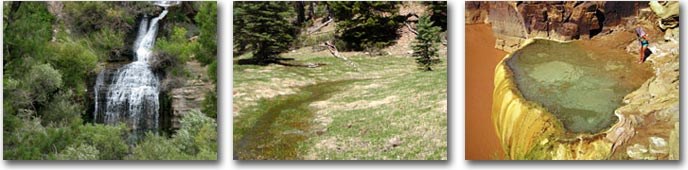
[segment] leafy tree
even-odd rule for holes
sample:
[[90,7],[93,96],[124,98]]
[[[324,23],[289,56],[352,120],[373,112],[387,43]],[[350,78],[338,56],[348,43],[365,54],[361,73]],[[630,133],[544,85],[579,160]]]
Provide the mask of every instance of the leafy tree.
[[200,7],[199,12],[195,17],[195,20],[200,28],[199,43],[198,49],[198,53],[195,58],[204,65],[210,64],[216,61],[217,49],[217,44],[216,42],[217,38],[216,34],[217,28],[217,4],[214,2],[208,2],[206,3],[202,3]]
[[426,16],[422,16],[419,20],[417,27],[418,34],[416,38],[415,42],[412,47],[414,51],[413,53],[413,57],[416,57],[416,60],[419,65],[419,67],[427,71],[431,71],[431,65],[439,62],[438,53],[438,48],[436,43],[439,41],[439,32],[440,28],[432,26],[433,22]]
[[13,102],[16,108],[26,108],[35,111],[41,106],[47,103],[54,92],[58,91],[63,85],[62,76],[60,72],[48,64],[33,65],[31,69],[19,83],[17,89],[10,92],[10,96],[16,97]]
[[[207,66],[207,72],[213,84],[217,85],[217,66],[218,64],[216,59],[217,51],[216,36],[217,8],[216,3],[204,3],[201,7],[199,13],[195,18],[201,29],[198,48],[200,52],[197,58],[203,65]],[[204,113],[216,119],[217,98],[215,90],[211,93],[207,93],[202,105]]]
[[399,37],[396,31],[399,26],[401,21],[406,18],[395,16],[398,12],[398,4],[401,2],[381,1],[331,1],[327,3],[336,22],[337,20],[336,30],[338,34],[337,38],[343,41],[336,45],[342,50],[348,50],[361,51],[370,48],[379,48],[390,45]]
[[19,69],[16,73],[19,73],[25,71],[23,66],[25,61],[20,58],[28,58],[28,57],[39,58],[46,56],[47,52],[47,44],[51,38],[52,32],[52,23],[54,18],[48,11],[45,2],[13,2],[12,5],[16,5],[16,11],[10,13],[10,11],[5,11],[4,15],[6,19],[7,25],[4,29],[3,44],[4,48],[3,52],[4,68],[5,72],[14,73],[12,70]]
[[259,64],[266,64],[274,61],[280,53],[287,51],[291,43],[294,39],[293,33],[296,28],[287,19],[291,17],[292,12],[291,5],[286,2],[253,2],[243,1],[235,3],[234,10],[235,25],[239,25],[234,30],[234,35],[241,35],[234,38],[235,44],[239,44],[246,43],[248,50],[253,50],[253,57]]
[[90,49],[76,42],[65,40],[67,41],[56,43],[52,43],[51,46],[53,53],[53,57],[48,58],[48,62],[58,70],[60,71],[64,84],[65,89],[69,89],[76,93],[77,96],[85,96],[86,86],[86,79],[90,72],[95,69],[98,61],[98,56]]

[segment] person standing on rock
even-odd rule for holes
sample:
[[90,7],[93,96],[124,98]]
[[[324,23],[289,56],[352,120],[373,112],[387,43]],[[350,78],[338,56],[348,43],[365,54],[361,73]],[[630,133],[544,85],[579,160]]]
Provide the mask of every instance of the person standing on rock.
[[643,27],[640,27],[636,28],[636,33],[638,37],[638,39],[641,45],[639,55],[639,60],[638,62],[639,64],[644,62],[646,51],[648,47],[649,43],[648,40],[647,35],[642,28]]

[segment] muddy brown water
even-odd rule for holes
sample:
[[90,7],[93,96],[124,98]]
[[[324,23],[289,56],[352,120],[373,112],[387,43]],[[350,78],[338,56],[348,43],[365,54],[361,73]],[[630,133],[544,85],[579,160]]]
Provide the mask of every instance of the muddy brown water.
[[491,117],[492,97],[494,86],[494,69],[499,62],[507,53],[501,50],[495,49],[495,39],[490,25],[486,24],[476,24],[472,25],[466,25],[465,39],[466,61],[465,67],[466,71],[466,94],[465,137],[465,160],[480,160],[499,159],[503,154]]
[[[234,152],[234,160],[292,160],[301,159],[299,155],[299,144],[308,138],[313,133],[309,130],[315,111],[309,108],[310,103],[327,99],[347,85],[360,80],[341,80],[314,84],[303,87],[295,94],[280,96],[262,101],[258,104],[267,107],[263,112],[245,113],[243,114],[261,114],[249,129],[239,130],[244,132],[242,137],[237,141],[235,141]],[[239,121],[252,121],[250,120],[244,120],[239,117]]]

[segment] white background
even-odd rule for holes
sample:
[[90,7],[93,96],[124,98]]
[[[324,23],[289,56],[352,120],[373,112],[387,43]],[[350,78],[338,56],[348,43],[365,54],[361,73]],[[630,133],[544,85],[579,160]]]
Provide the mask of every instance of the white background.
[[[162,169],[167,170],[190,169],[294,169],[302,170],[307,169],[425,169],[569,169],[608,169],[612,168],[629,169],[681,169],[686,168],[682,161],[464,161],[464,141],[465,87],[465,50],[464,41],[465,5],[464,1],[449,1],[449,28],[450,32],[449,47],[449,105],[448,109],[449,127],[449,161],[232,161],[232,112],[231,108],[232,98],[232,5],[232,1],[220,1],[218,7],[218,42],[220,66],[218,72],[219,110],[218,114],[219,122],[219,161],[213,161],[2,161],[2,169],[64,169],[73,170],[82,169],[86,170],[99,169],[107,170],[112,169]],[[685,18],[685,2],[681,6],[683,12],[681,18]],[[685,130],[681,130],[681,136],[685,136]],[[681,78],[685,79],[685,73],[681,73]],[[686,113],[683,106],[680,113]],[[680,38],[686,40],[684,33]],[[682,139],[682,151],[685,146]],[[683,59],[680,65],[685,65]],[[686,92],[681,89],[682,95]],[[684,42],[681,49],[685,48]]]

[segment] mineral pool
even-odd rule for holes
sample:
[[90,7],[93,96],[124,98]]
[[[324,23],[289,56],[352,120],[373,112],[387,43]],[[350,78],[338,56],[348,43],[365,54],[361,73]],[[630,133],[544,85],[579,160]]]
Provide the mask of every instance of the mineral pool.
[[[640,64],[636,64],[633,56],[621,50],[598,50],[603,48],[587,48],[581,44],[575,43],[562,43],[546,40],[537,40],[537,41],[515,52],[511,58],[506,61],[513,72],[518,89],[526,100],[539,103],[558,118],[568,132],[579,133],[596,133],[609,128],[616,120],[614,110],[621,106],[623,97],[639,87],[648,76],[648,69],[643,69]],[[634,75],[645,76],[641,79],[633,78]]]

